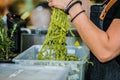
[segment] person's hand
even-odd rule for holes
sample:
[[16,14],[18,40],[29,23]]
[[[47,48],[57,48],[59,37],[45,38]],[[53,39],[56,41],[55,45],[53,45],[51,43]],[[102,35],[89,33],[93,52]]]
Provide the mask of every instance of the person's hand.
[[[64,10],[71,0],[48,0],[49,4],[50,7],[54,7]],[[81,0],[82,2],[82,6],[84,10],[86,10],[87,15],[90,16],[90,3],[91,5],[90,0]],[[78,12],[76,10],[79,10],[79,8],[78,8],[76,9],[75,10],[76,11],[71,11],[74,12]],[[72,0],[74,1],[76,0]]]
[[64,10],[68,4],[71,0],[48,0],[49,4],[50,7],[54,7]]

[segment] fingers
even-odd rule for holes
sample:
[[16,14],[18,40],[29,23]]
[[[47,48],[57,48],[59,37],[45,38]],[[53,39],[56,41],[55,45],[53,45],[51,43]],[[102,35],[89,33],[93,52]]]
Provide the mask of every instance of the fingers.
[[49,4],[47,4],[51,7],[54,7],[53,2],[49,2]]
[[52,0],[47,0],[48,2],[52,2]]
[[64,0],[46,0],[50,3],[48,5],[51,7],[60,8],[58,9],[63,9],[65,8],[63,7],[67,5],[64,5]]
[[46,0],[50,3],[48,4],[50,7],[54,7],[54,3],[53,0]]

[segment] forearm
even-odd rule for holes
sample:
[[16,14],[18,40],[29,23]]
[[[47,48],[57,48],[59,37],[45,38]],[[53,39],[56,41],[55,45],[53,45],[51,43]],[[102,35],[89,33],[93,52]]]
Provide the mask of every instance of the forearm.
[[[83,13],[79,15],[73,22],[78,32],[83,40],[90,49],[98,59],[101,58],[101,54],[103,58],[105,56],[109,55],[104,53],[109,53],[106,51],[110,51],[108,50],[109,46],[108,48],[109,39],[107,33],[101,30],[94,25],[90,20],[85,13]],[[77,5],[71,9],[69,13],[70,13],[71,18],[73,18],[76,14],[77,13],[81,11],[82,11],[82,7],[78,5]]]

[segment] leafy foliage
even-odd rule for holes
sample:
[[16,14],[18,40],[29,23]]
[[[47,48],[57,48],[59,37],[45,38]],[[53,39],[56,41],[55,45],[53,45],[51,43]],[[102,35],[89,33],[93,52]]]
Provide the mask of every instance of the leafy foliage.
[[5,29],[5,25],[1,17],[0,20],[0,59],[9,59],[9,58],[12,53],[11,49],[12,50],[14,46],[14,42],[10,39],[13,37],[8,37],[7,30]]

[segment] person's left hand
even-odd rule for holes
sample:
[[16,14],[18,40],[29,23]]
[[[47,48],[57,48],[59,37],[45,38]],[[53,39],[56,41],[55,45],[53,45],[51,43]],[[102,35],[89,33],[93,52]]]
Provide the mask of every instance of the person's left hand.
[[64,10],[68,4],[71,0],[48,0],[49,4],[50,7],[54,7]]

